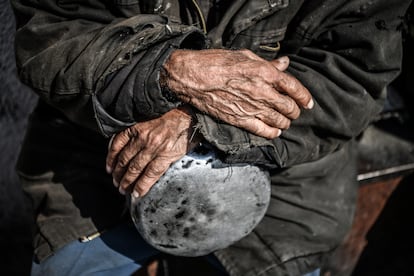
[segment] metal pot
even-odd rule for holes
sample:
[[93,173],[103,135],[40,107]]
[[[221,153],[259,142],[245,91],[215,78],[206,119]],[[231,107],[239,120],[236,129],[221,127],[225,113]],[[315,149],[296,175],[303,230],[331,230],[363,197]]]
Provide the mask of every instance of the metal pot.
[[227,247],[250,233],[263,217],[267,209],[270,198],[270,179],[267,172],[256,166],[245,164],[225,164],[219,160],[213,148],[203,144],[173,164],[168,170],[144,197],[138,199],[130,198],[130,213],[138,231],[147,242],[160,251],[179,256],[200,256]]

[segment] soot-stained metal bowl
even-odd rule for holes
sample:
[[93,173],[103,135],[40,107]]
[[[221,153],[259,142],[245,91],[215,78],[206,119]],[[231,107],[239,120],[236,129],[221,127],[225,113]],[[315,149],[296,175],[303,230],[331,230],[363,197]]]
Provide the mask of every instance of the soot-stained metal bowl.
[[212,149],[204,145],[197,148],[173,164],[168,170],[144,197],[138,199],[130,198],[130,212],[135,225],[140,234],[147,242],[160,251],[179,256],[201,256],[226,247],[250,233],[264,215],[268,206],[270,198],[270,181],[268,173],[256,166],[245,164],[229,165],[220,161]]

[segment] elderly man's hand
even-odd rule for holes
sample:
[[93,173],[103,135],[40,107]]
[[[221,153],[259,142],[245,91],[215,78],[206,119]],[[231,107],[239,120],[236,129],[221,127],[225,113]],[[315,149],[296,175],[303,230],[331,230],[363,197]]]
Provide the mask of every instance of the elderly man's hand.
[[283,72],[289,64],[289,59],[285,57],[271,62],[264,60],[248,50],[233,50],[212,49],[203,51],[183,50],[175,50],[164,65],[165,73],[161,81],[183,101],[206,113],[227,123],[246,130],[263,137],[270,139],[276,138],[281,134],[281,130],[289,128],[291,120],[298,118],[300,114],[300,107],[312,108],[313,102],[311,94],[295,77]]
[[121,193],[130,192],[136,197],[145,195],[152,186],[167,170],[171,164],[179,159],[187,153],[193,146],[190,141],[193,130],[192,121],[192,117],[188,109],[182,107],[180,108],[171,110],[160,117],[149,121],[138,123],[114,136],[109,148],[106,163],[108,173],[112,173],[114,185],[118,187]]

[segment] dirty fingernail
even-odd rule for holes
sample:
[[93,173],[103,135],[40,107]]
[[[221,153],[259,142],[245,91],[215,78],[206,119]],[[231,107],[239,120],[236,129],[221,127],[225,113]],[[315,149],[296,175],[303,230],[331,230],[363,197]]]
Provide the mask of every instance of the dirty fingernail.
[[106,165],[106,171],[108,174],[112,173],[112,167],[108,165]]
[[115,179],[114,177],[113,179],[113,185],[116,187],[120,186],[119,185],[119,184]]
[[312,98],[306,107],[308,109],[312,109],[314,106],[314,102]]
[[132,194],[133,197],[135,198],[139,198],[140,196],[140,195],[135,189]]
[[125,189],[123,189],[120,185],[118,189],[120,194],[125,195],[126,193]]
[[289,61],[288,57],[287,56],[283,56],[279,58],[279,62],[286,63]]

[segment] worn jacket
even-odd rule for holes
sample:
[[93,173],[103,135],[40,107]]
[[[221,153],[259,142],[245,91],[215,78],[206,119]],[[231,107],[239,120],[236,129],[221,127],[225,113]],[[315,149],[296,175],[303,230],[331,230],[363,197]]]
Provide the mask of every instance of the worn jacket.
[[[359,134],[381,110],[384,88],[399,73],[401,58],[401,19],[410,1],[360,0],[243,0],[233,1],[214,28],[207,30],[206,17],[200,10],[197,1],[161,0],[157,1],[141,0],[13,0],[19,26],[16,38],[17,62],[21,79],[38,93],[43,101],[61,111],[68,120],[107,137],[137,122],[156,117],[181,104],[159,85],[160,68],[174,49],[233,48],[247,48],[268,60],[287,54],[291,61],[288,72],[300,80],[310,91],[315,101],[315,108],[305,111],[279,139],[267,140],[213,119],[202,113],[197,114],[198,126],[205,139],[217,147],[228,162],[253,162],[275,168],[286,168],[322,159],[339,150],[346,141]],[[249,275],[247,269],[240,274]]]

